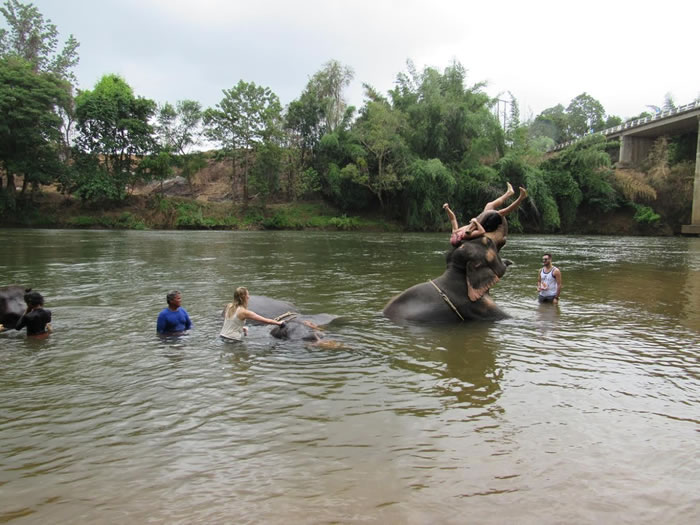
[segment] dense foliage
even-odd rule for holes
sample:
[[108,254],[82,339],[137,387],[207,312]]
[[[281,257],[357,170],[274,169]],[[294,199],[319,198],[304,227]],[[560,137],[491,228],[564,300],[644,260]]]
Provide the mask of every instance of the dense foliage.
[[[674,228],[689,218],[696,133],[657,142],[646,164],[633,169],[614,169],[611,158],[616,146],[595,132],[622,122],[621,118],[606,114],[601,102],[584,92],[566,104],[555,104],[527,122],[521,122],[517,100],[510,94],[510,115],[501,122],[497,99],[487,95],[481,82],[469,84],[465,68],[456,61],[442,71],[427,66],[420,72],[411,62],[396,77],[395,87],[384,95],[367,84],[362,108],[348,106],[343,93],[355,76],[351,68],[331,59],[312,75],[299,97],[284,108],[271,88],[242,80],[223,92],[223,98],[214,108],[204,108],[194,99],[158,104],[134,93],[125,79],[111,73],[102,77],[92,89],[74,92],[72,68],[77,62],[78,43],[71,35],[59,51],[57,30],[33,5],[7,0],[0,9],[8,27],[0,30],[0,176],[0,213],[13,209],[42,184],[57,183],[61,190],[89,204],[109,205],[126,200],[133,186],[154,180],[161,182],[178,174],[192,184],[197,172],[213,160],[200,150],[203,137],[216,146],[215,158],[230,164],[231,200],[244,206],[319,197],[345,213],[372,212],[414,230],[445,229],[448,220],[441,206],[448,201],[462,222],[480,213],[485,203],[502,194],[507,182],[527,188],[529,196],[518,212],[509,217],[512,229],[545,232],[573,231],[583,215],[599,221],[613,210],[629,209],[639,223],[651,225],[665,221]],[[546,151],[573,139],[582,139],[553,156]],[[269,227],[284,227],[286,220],[269,218]],[[182,220],[182,226],[193,227],[202,222],[194,219]],[[667,95],[663,108],[673,107],[673,99]],[[16,181],[23,183],[17,198]]]

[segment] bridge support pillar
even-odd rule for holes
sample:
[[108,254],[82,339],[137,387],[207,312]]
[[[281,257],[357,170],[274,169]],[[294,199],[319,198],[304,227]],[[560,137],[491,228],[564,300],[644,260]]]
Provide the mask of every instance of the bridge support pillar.
[[694,179],[694,185],[691,220],[691,224],[682,226],[682,233],[700,235],[700,117],[698,120],[698,133]]
[[645,137],[635,137],[627,135],[622,135],[620,143],[619,163],[624,166],[634,166],[639,164],[646,159],[650,151],[654,141],[654,139]]

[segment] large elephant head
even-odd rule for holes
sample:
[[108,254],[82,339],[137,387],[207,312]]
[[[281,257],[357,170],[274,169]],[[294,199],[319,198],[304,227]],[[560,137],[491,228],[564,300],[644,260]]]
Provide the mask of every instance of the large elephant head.
[[477,218],[486,232],[484,236],[464,243],[452,251],[448,256],[448,266],[452,261],[458,268],[463,268],[466,276],[467,290],[467,295],[472,302],[478,301],[492,286],[496,284],[505,273],[507,265],[499,256],[499,251],[506,244],[507,230],[507,220],[496,211],[488,211],[483,213]]
[[441,276],[428,282],[415,285],[391,300],[384,309],[384,314],[391,319],[424,322],[451,322],[471,319],[490,320],[502,319],[508,316],[494,303],[489,294],[489,290],[505,273],[508,261],[504,261],[500,258],[499,251],[506,243],[507,231],[507,220],[495,211],[485,211],[477,218],[486,231],[484,236],[463,243],[448,254],[446,270]]

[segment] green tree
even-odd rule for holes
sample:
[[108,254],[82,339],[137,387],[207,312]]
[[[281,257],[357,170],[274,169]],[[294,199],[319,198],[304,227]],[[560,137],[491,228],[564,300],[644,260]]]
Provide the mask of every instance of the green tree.
[[408,166],[405,187],[403,192],[406,226],[413,230],[437,230],[444,224],[446,216],[442,207],[443,203],[453,194],[457,183],[452,173],[437,159],[426,160],[416,159]]
[[207,109],[204,114],[205,130],[206,136],[220,144],[223,154],[232,160],[234,180],[236,163],[240,161],[242,165],[243,195],[244,204],[247,205],[249,199],[248,176],[257,148],[262,144],[278,137],[281,126],[281,108],[278,97],[267,87],[257,86],[254,82],[248,83],[241,80],[235,87],[223,91],[225,97],[213,108]]
[[[604,136],[596,134],[575,143],[542,164],[541,169],[547,173],[546,177],[559,203],[560,210],[566,210],[567,222],[572,222],[579,204],[583,204],[594,210],[606,212],[618,206],[618,195],[612,185],[612,176],[611,159],[607,152],[608,144]],[[578,191],[574,186],[571,181],[578,187]]]
[[61,119],[56,112],[56,108],[66,104],[71,95],[68,84],[51,73],[35,72],[31,64],[17,57],[0,59],[0,161],[7,180],[4,190],[11,205],[14,200],[15,190],[15,175],[24,176],[22,191],[23,196],[30,182],[36,185],[49,183],[60,174],[61,167],[59,148]]
[[155,180],[160,182],[160,191],[163,192],[163,182],[172,176],[174,163],[171,154],[168,150],[164,149],[156,153],[144,157],[139,163],[137,169],[139,175],[138,178],[145,181]]
[[550,138],[557,144],[565,142],[571,138],[568,134],[568,121],[565,108],[562,104],[545,109],[537,116],[532,124],[530,133],[534,137],[544,136]]
[[155,130],[161,147],[180,155],[185,155],[190,152],[191,147],[198,145],[200,140],[200,128],[202,123],[203,113],[200,102],[191,100],[179,100],[175,106],[167,102],[158,108]]
[[363,146],[367,153],[356,159],[355,163],[347,166],[345,172],[355,183],[367,187],[377,198],[383,209],[384,205],[383,194],[401,189],[402,183],[402,172],[405,168],[407,149],[401,134],[402,129],[405,125],[404,115],[393,109],[385,100],[368,101],[363,109],[361,115],[353,129],[353,135],[359,143]]
[[279,175],[282,170],[282,163],[284,156],[283,148],[275,141],[266,141],[257,146],[256,150],[255,161],[251,169],[250,186],[265,203],[270,196],[280,190],[280,180]]
[[[75,76],[72,70],[79,60],[77,52],[79,44],[71,34],[59,51],[58,32],[56,26],[44,18],[37,8],[30,3],[25,5],[17,0],[6,0],[0,10],[4,16],[7,24],[7,29],[0,28],[0,58],[16,57],[27,61],[35,73],[51,73],[71,83],[75,83]],[[62,119],[62,156],[67,159],[70,154],[70,146],[73,132],[74,108],[72,101],[65,101],[55,110]],[[69,93],[73,89],[66,83]]]
[[297,174],[305,172],[313,166],[315,155],[323,133],[323,124],[324,106],[313,84],[309,83],[298,99],[291,102],[287,108],[284,119],[284,123],[288,153],[287,158],[287,178],[286,183],[288,200],[296,198],[298,191],[301,187],[297,180]]
[[32,64],[33,70],[37,72],[46,72],[53,73],[61,78],[75,82],[75,77],[71,70],[78,62],[77,48],[79,44],[71,34],[61,50],[57,52],[58,42],[58,32],[56,27],[50,20],[46,20],[36,7],[31,4],[24,4],[16,0],[7,0],[0,9],[7,21],[9,29],[0,29],[0,57],[17,56]]
[[324,65],[322,69],[312,76],[306,90],[316,95],[321,104],[324,124],[324,132],[333,133],[344,122],[348,108],[347,104],[343,96],[343,91],[350,83],[354,77],[354,72],[349,66],[343,66],[338,60],[331,60]]
[[[155,130],[160,150],[156,158],[152,158],[149,162],[155,166],[153,173],[161,176],[171,176],[174,167],[178,167],[182,176],[190,183],[195,173],[205,165],[201,152],[192,152],[193,147],[199,145],[202,133],[203,111],[199,102],[191,100],[180,100],[174,106],[167,102],[159,107],[157,112]],[[167,160],[168,165],[167,170],[164,164]]]
[[580,137],[591,131],[598,131],[604,129],[605,110],[600,102],[591,96],[584,92],[573,99],[567,108],[567,119],[569,135],[573,137]]
[[409,61],[408,73],[398,74],[395,88],[389,92],[393,107],[406,115],[407,123],[404,129],[404,137],[412,152],[422,159],[437,158],[450,169],[465,169],[476,166],[486,158],[498,156],[503,149],[503,131],[491,111],[492,101],[483,91],[484,83],[479,83],[466,88],[466,70],[457,62],[446,68],[443,74],[432,68],[426,68],[420,75]]
[[[139,173],[136,169],[139,158],[152,152],[156,149],[153,126],[149,123],[156,110],[156,103],[149,99],[135,96],[131,87],[119,76],[112,74],[103,76],[92,91],[81,91],[76,99],[77,134],[76,145],[81,153],[100,158],[100,163],[113,187],[99,196],[99,192],[91,194],[91,199],[120,200],[126,197],[126,189],[137,182]],[[84,181],[84,178],[78,178],[77,181]]]

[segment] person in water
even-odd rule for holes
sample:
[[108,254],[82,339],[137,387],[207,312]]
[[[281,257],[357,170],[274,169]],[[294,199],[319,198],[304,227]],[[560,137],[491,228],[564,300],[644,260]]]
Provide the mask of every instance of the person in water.
[[284,327],[286,323],[264,317],[252,311],[247,308],[250,296],[246,287],[237,287],[234,293],[234,301],[226,305],[224,312],[224,321],[220,335],[225,341],[241,341],[245,335],[247,337],[248,330],[245,324],[247,319],[263,323]]
[[550,253],[545,253],[542,260],[543,266],[538,275],[537,283],[538,299],[539,303],[550,302],[554,304],[558,304],[562,288],[562,280],[561,271],[556,267],[552,265],[552,257]]
[[[25,327],[27,328],[27,336],[34,338],[46,338],[52,330],[50,325],[51,319],[51,311],[44,308],[44,298],[39,292],[29,292],[24,295],[25,304],[27,304],[27,308],[16,324],[15,329],[20,330]],[[6,330],[4,326],[0,324],[0,331]]]
[[[454,213],[450,208],[447,202],[442,206],[446,210],[452,226],[452,233],[450,241],[453,246],[457,247],[463,242],[483,236],[485,231],[482,225],[473,217],[467,225],[460,227]],[[502,217],[506,216],[519,207],[520,203],[527,197],[527,190],[522,187],[519,188],[520,192],[518,198],[508,206],[497,210],[497,208],[503,205],[507,199],[511,197],[514,193],[512,186],[508,181],[507,186],[507,191],[501,196],[493,201],[488,202],[484,207],[483,212],[491,210],[496,210]]]
[[166,299],[168,307],[162,310],[159,315],[157,321],[157,333],[161,335],[179,335],[183,334],[192,328],[192,323],[186,310],[181,306],[182,296],[180,292],[176,290],[166,294]]

